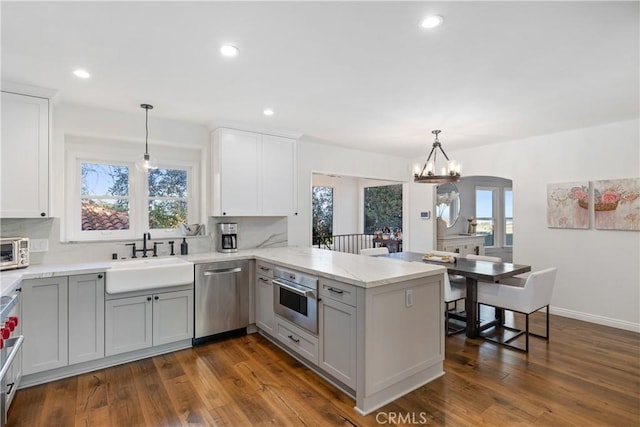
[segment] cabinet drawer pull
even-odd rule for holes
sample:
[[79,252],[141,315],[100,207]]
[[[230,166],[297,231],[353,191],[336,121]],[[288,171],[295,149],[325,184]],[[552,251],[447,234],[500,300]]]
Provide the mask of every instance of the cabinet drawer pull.
[[267,267],[262,266],[258,267],[263,271],[269,271],[272,269]]
[[260,281],[264,283],[270,283],[270,281],[269,280],[262,277],[260,277],[259,280]]
[[301,342],[300,341],[300,340],[295,338],[291,335],[288,335],[288,338],[294,342],[297,343]]
[[327,289],[331,292],[338,294],[342,294],[345,292],[342,290],[331,287],[330,287]]

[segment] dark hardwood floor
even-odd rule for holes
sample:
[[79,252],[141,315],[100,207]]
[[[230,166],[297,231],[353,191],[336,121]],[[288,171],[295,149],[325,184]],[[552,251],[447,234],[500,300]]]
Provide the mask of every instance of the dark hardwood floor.
[[[551,341],[531,338],[529,355],[479,340],[470,340],[461,334],[446,338],[445,375],[365,417],[360,416],[353,408],[355,402],[258,334],[226,340],[118,366],[18,391],[7,418],[9,426],[165,426],[194,425],[219,426],[340,426],[405,425],[456,426],[496,425],[501,426],[640,426],[640,334],[629,332],[560,317],[551,316]],[[534,315],[533,324],[539,327],[543,314]]]

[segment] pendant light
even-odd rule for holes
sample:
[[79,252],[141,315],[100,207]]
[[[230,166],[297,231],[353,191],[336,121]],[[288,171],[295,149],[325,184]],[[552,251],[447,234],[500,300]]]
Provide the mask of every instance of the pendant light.
[[139,106],[145,110],[145,152],[141,162],[136,164],[139,168],[145,171],[156,169],[158,168],[151,162],[150,157],[148,150],[148,113],[150,109],[153,109],[153,106],[149,104],[142,104]]
[[[451,161],[443,149],[438,137],[442,130],[433,130],[432,133],[435,137],[432,148],[426,161],[422,168],[414,174],[414,182],[419,183],[431,183],[435,184],[439,183],[456,182],[460,180],[460,164],[454,161]],[[436,163],[438,150],[442,153],[447,163],[446,167],[441,167],[439,171]]]

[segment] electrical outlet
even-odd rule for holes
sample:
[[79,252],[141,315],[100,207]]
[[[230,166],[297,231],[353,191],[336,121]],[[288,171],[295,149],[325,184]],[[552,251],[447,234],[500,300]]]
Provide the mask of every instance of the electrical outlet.
[[413,303],[413,291],[412,289],[408,289],[406,290],[405,291],[405,307],[410,308],[408,307],[412,307]]
[[47,252],[48,250],[48,239],[30,239],[29,244],[29,248],[30,252],[36,253],[37,252]]

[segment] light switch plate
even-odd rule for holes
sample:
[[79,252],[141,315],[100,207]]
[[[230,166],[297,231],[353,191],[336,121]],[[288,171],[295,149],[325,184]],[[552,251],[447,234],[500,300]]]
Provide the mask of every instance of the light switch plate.
[[30,239],[29,244],[29,251],[33,253],[40,252],[47,252],[48,250],[48,239]]

